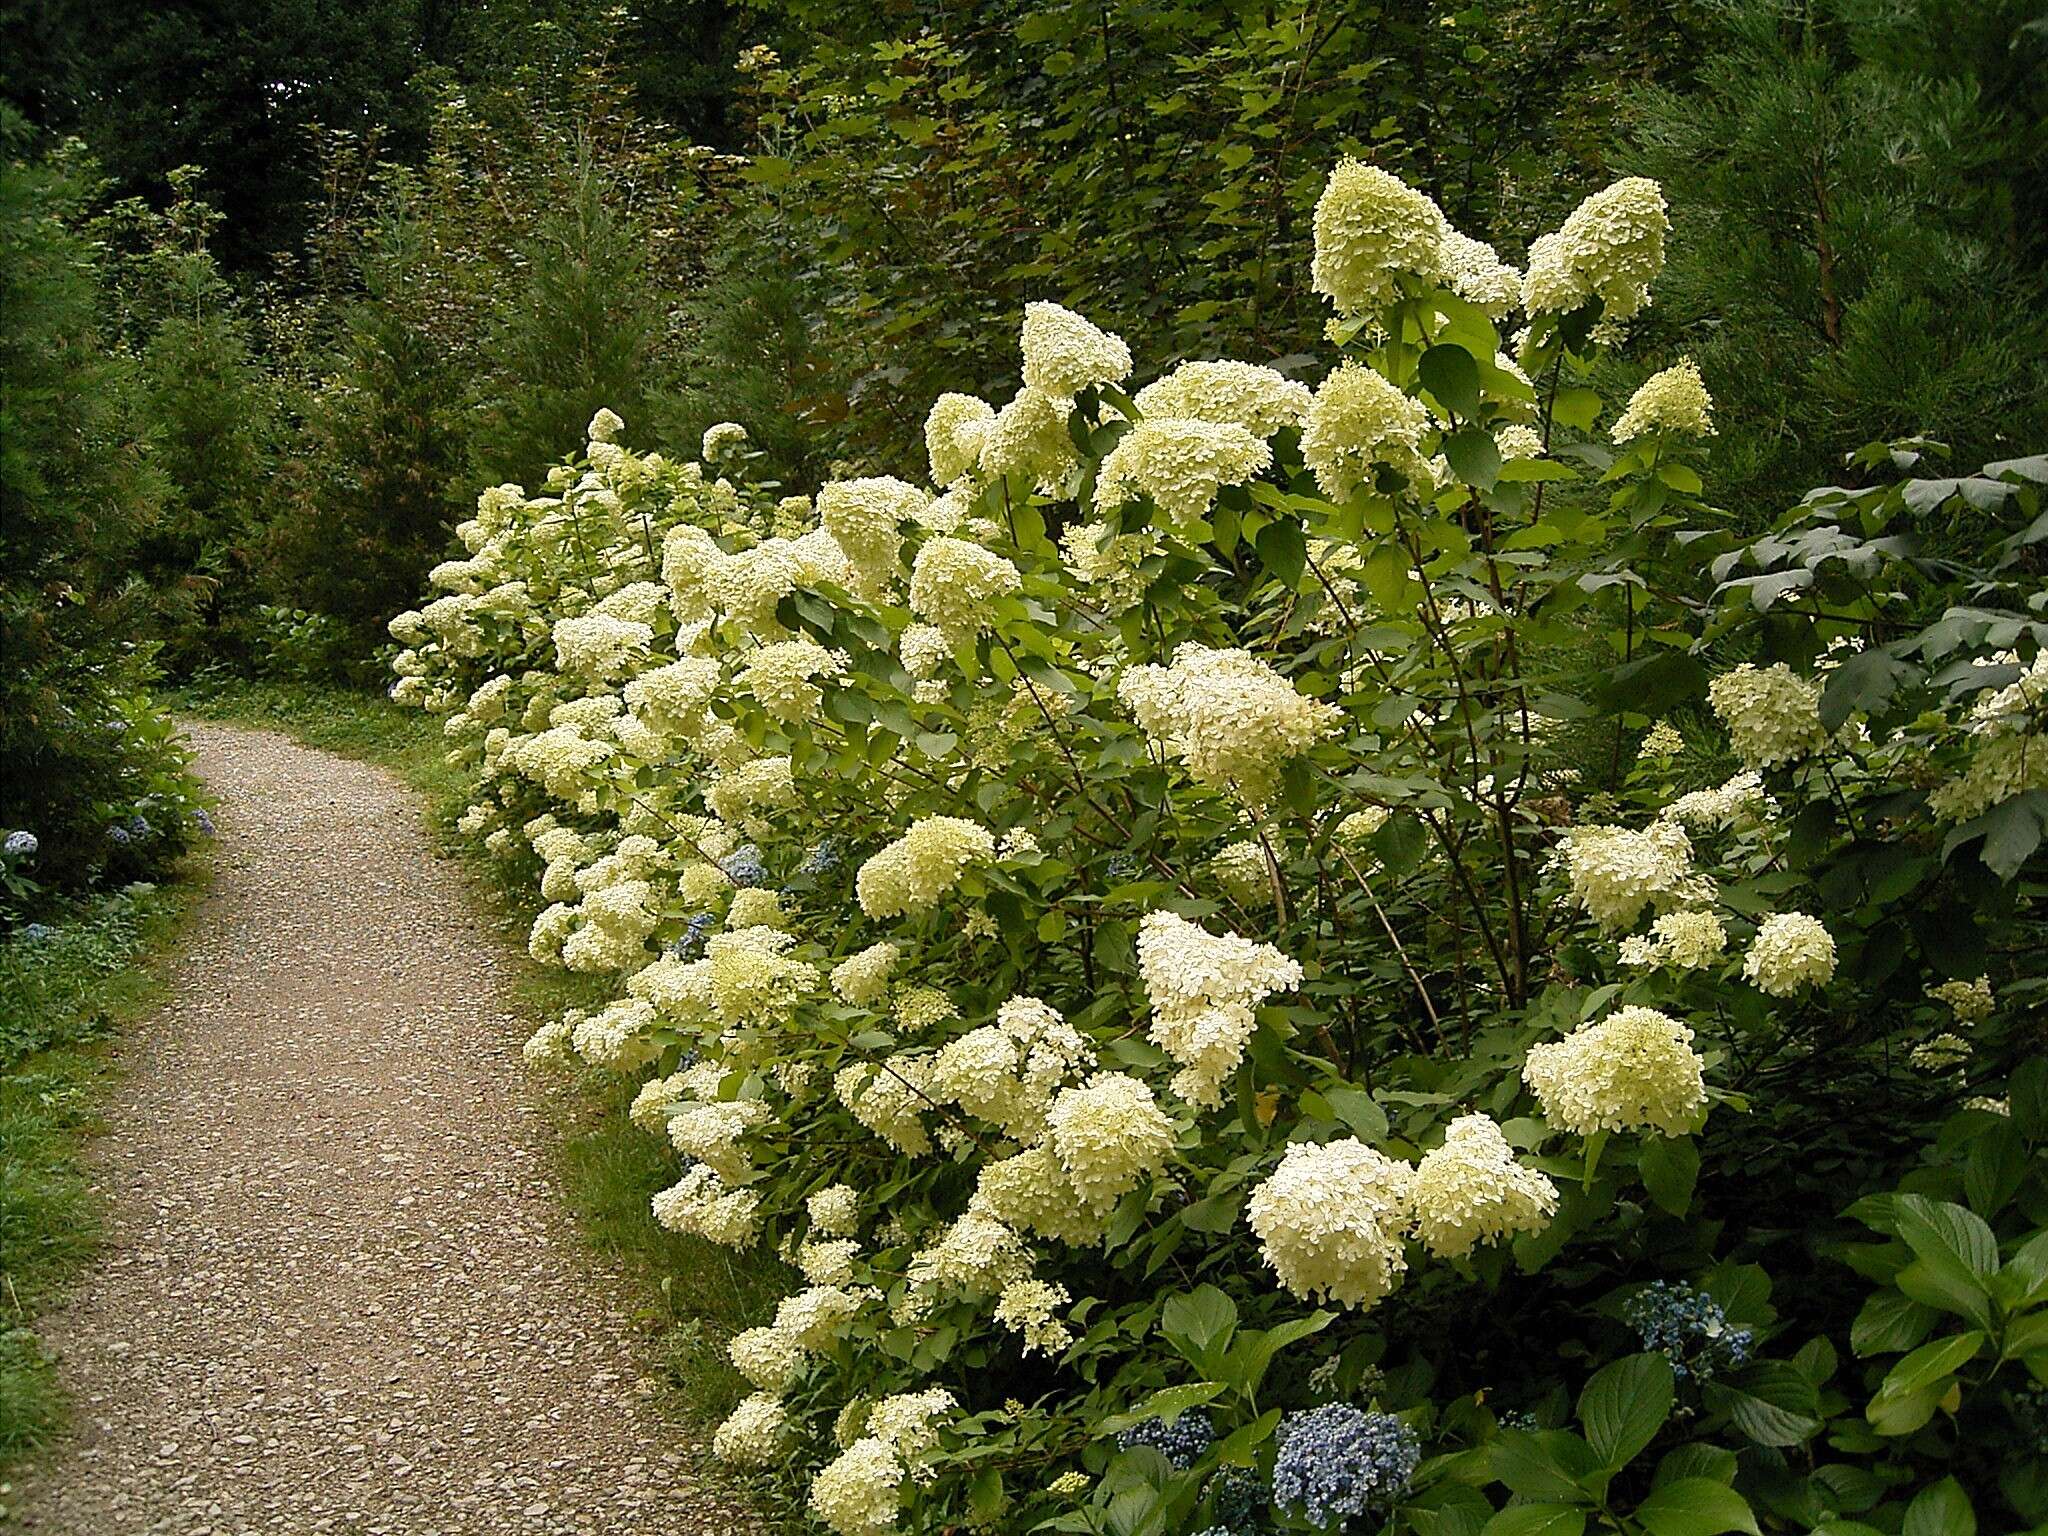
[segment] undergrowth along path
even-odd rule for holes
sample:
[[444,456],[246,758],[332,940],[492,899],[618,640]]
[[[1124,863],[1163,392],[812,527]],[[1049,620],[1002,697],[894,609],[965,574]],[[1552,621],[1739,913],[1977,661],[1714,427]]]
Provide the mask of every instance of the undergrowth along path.
[[17,1477],[12,1506],[20,1529],[58,1536],[363,1532],[383,1536],[554,1536],[597,1531],[726,1532],[744,1527],[659,1420],[613,1282],[554,1199],[542,1116],[519,1097],[518,1028],[499,1002],[506,950],[469,908],[458,871],[436,860],[410,792],[384,769],[306,749],[271,733],[193,724],[200,769],[221,801],[219,862],[159,1016],[134,1032],[93,1159],[111,1203],[104,1260],[42,1328],[75,1401],[76,1434]]

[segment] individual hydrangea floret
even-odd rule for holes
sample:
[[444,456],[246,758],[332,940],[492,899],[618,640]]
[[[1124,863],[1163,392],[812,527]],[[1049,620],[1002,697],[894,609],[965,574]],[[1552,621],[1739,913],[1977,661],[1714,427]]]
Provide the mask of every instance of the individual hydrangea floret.
[[1273,1474],[1273,1501],[1279,1507],[1299,1511],[1318,1529],[1331,1529],[1371,1511],[1386,1511],[1407,1492],[1422,1457],[1418,1434],[1395,1415],[1365,1411],[1348,1404],[1334,1403],[1288,1415],[1281,1426]]
[[1622,1319],[1640,1335],[1645,1349],[1665,1355],[1676,1377],[1704,1381],[1748,1363],[1754,1338],[1752,1329],[1729,1325],[1722,1305],[1706,1292],[1683,1283],[1658,1280],[1640,1289],[1622,1304]]
[[1248,1222],[1261,1243],[1263,1255],[1287,1291],[1306,1300],[1327,1298],[1347,1307],[1370,1308],[1392,1291],[1406,1270],[1405,1240],[1412,1224],[1414,1169],[1351,1137],[1321,1145],[1301,1143],[1290,1146],[1272,1175],[1255,1191],[1247,1205]]
[[1758,989],[1772,996],[1789,997],[1808,986],[1823,987],[1832,979],[1836,965],[1836,944],[1824,925],[1809,915],[1792,911],[1764,918],[1743,961],[1743,973]]
[[1651,1130],[1670,1137],[1691,1132],[1705,1106],[1704,1061],[1691,1047],[1693,1032],[1674,1018],[1655,1009],[1634,1005],[1620,1008],[1603,1021],[1584,1025],[1563,1040],[1535,1045],[1528,1052],[1523,1075],[1542,1106],[1545,1117],[1554,1128],[1584,1137],[1599,1131]]
[[1443,243],[1450,230],[1436,202],[1382,169],[1347,158],[1332,169],[1314,210],[1313,290],[1329,298],[1340,315],[1353,318],[1377,310],[1398,295],[1401,273],[1432,281],[1443,272]]
[[1327,376],[1316,392],[1306,418],[1301,439],[1301,452],[1324,496],[1342,503],[1360,488],[1373,484],[1375,466],[1386,465],[1411,482],[1427,486],[1433,478],[1421,452],[1421,437],[1429,422],[1424,407],[1369,367],[1348,362]]
[[1058,304],[1041,301],[1026,304],[1021,336],[1024,385],[1055,397],[1070,397],[1091,386],[1118,383],[1128,376],[1133,362],[1128,346],[1118,337]]
[[1557,1209],[1558,1194],[1550,1179],[1539,1171],[1521,1166],[1499,1125],[1484,1114],[1468,1114],[1451,1122],[1442,1145],[1426,1155],[1417,1167],[1413,1190],[1417,1235],[1438,1258],[1459,1258],[1478,1246],[1518,1234],[1542,1232]]

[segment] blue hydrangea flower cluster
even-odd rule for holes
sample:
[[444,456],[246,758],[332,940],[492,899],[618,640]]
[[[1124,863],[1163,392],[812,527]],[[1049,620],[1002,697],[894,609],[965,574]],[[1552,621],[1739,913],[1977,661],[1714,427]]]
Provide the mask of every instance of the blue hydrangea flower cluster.
[[1110,880],[1126,880],[1136,873],[1137,865],[1135,858],[1129,854],[1119,853],[1110,856],[1105,863],[1105,873]]
[[108,840],[118,847],[126,847],[133,841],[133,837],[127,825],[117,823],[108,827],[106,833]]
[[34,833],[26,830],[17,830],[9,833],[4,842],[4,851],[7,856],[14,859],[23,859],[35,856],[39,850],[39,840]]
[[1408,1488],[1422,1456],[1418,1434],[1393,1414],[1365,1411],[1348,1404],[1334,1403],[1289,1415],[1281,1427],[1281,1441],[1273,1473],[1273,1499],[1278,1506],[1299,1510],[1313,1524],[1326,1529],[1369,1510],[1391,1506]]
[[685,932],[669,945],[668,953],[671,957],[681,960],[690,960],[698,957],[705,943],[708,932],[717,923],[714,914],[701,912],[691,916],[687,921]]
[[2011,1399],[2015,1419],[2020,1427],[2025,1440],[2030,1442],[2035,1456],[2048,1456],[2048,1386],[2036,1383],[2030,1383],[2011,1392]]
[[194,810],[193,817],[195,825],[202,835],[210,838],[216,836],[216,827],[209,813],[203,807]]
[[1622,1309],[1623,1320],[1639,1334],[1645,1348],[1666,1355],[1677,1377],[1706,1381],[1722,1371],[1739,1368],[1749,1360],[1754,1340],[1751,1328],[1729,1326],[1723,1307],[1706,1292],[1682,1283],[1659,1280],[1630,1297]]
[[1202,1536],[1258,1536],[1264,1527],[1257,1517],[1257,1507],[1262,1500],[1263,1489],[1257,1476],[1248,1468],[1226,1467],[1219,1470],[1204,1489],[1213,1523]]
[[797,872],[801,876],[816,877],[836,869],[844,861],[836,838],[828,836],[809,849]]
[[737,887],[757,887],[767,883],[768,874],[758,845],[745,844],[718,862],[720,869]]
[[39,943],[53,937],[55,930],[48,925],[38,922],[31,922],[24,925],[19,932],[19,941],[26,943]]
[[1121,1449],[1149,1446],[1159,1451],[1176,1470],[1185,1471],[1192,1467],[1215,1440],[1213,1424],[1208,1414],[1200,1409],[1189,1409],[1171,1419],[1152,1417],[1118,1433],[1117,1440]]
[[128,828],[132,837],[139,839],[146,838],[151,835],[153,829],[148,820],[142,815],[138,813],[129,819]]

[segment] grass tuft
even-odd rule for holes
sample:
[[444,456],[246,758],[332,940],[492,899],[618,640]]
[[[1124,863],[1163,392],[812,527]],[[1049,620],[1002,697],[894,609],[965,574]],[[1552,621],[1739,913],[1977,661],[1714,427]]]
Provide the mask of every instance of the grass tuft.
[[115,1069],[107,1045],[120,1026],[157,1001],[163,982],[160,960],[204,885],[205,867],[195,859],[170,884],[139,885],[83,902],[52,924],[47,937],[0,939],[0,1467],[52,1437],[64,1423],[64,1403],[56,1375],[36,1336],[34,1318],[92,1258],[100,1236],[100,1208],[78,1154],[85,1138],[101,1128],[96,1105]]

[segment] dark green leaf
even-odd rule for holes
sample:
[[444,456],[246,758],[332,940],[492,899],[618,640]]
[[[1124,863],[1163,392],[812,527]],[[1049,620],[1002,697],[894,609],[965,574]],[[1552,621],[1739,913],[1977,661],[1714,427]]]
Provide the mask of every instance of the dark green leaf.
[[1595,1374],[1580,1396],[1578,1414],[1587,1442],[1602,1465],[1612,1471],[1623,1467],[1647,1446],[1670,1415],[1674,1401],[1674,1379],[1670,1364],[1662,1354],[1644,1353],[1618,1360]]

